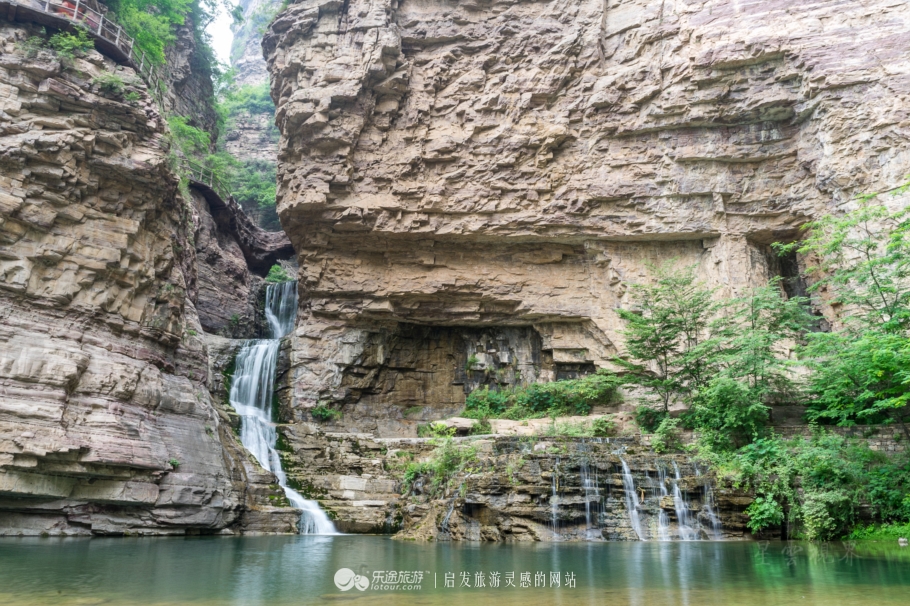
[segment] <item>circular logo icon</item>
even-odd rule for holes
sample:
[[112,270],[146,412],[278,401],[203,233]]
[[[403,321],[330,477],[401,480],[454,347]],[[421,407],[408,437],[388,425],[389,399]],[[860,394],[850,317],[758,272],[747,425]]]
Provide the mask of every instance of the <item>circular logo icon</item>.
[[334,581],[337,587],[342,591],[347,591],[354,587],[361,591],[365,590],[369,587],[370,582],[367,576],[358,575],[353,571],[346,568],[342,568],[337,571],[334,577]]

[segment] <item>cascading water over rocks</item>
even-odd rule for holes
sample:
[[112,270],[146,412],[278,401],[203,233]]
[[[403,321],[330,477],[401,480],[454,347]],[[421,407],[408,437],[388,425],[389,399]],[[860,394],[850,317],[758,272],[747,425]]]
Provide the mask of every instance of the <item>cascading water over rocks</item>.
[[280,284],[267,286],[265,312],[271,338],[248,341],[237,354],[235,372],[229,398],[232,405],[242,419],[241,442],[253,455],[263,468],[275,474],[290,503],[302,512],[299,528],[300,534],[336,534],[335,526],[316,502],[305,498],[287,485],[287,477],[283,470],[276,447],[277,435],[272,413],[276,364],[281,338],[293,329],[297,306],[297,282],[285,282]]

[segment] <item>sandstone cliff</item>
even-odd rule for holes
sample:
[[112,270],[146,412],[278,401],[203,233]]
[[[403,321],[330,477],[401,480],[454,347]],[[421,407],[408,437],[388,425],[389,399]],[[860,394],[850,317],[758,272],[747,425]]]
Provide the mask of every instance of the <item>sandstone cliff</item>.
[[[281,0],[244,0],[238,4],[242,9],[242,21],[236,22],[232,28],[234,34],[231,55],[231,66],[235,71],[233,83],[239,90],[246,91],[255,90],[257,99],[264,101],[259,95],[268,89],[269,78],[261,48],[262,35],[269,23],[282,6]],[[249,106],[231,111],[225,126],[224,149],[248,167],[264,174],[273,181],[276,167],[278,132],[274,124],[274,106],[269,103],[257,103],[254,108]],[[282,231],[274,206],[261,206],[259,200],[240,200],[247,214],[261,227],[270,231]]]
[[176,41],[166,48],[166,63],[163,68],[163,75],[167,82],[167,91],[164,99],[167,112],[188,118],[188,123],[213,135],[213,142],[217,132],[218,117],[214,108],[214,93],[209,53],[196,38],[195,27],[191,16],[186,16],[184,24],[175,28]]
[[[805,2],[801,0],[550,0],[524,1],[303,0],[292,4],[273,22],[264,40],[282,137],[279,152],[279,216],[299,255],[302,315],[293,341],[292,412],[300,420],[318,403],[342,407],[346,426],[406,435],[415,427],[406,410],[421,407],[416,416],[439,417],[463,403],[463,369],[473,356],[512,383],[605,365],[622,347],[615,308],[625,305],[628,284],[648,280],[648,263],[696,264],[701,278],[731,294],[793,268],[769,258],[768,243],[793,238],[802,224],[849,201],[856,192],[892,188],[909,172],[910,5],[892,0]],[[506,331],[526,331],[519,343]]]
[[[262,472],[239,445],[223,413],[209,395],[208,355],[194,304],[198,297],[192,204],[178,193],[178,180],[168,162],[165,124],[140,79],[95,51],[68,64],[48,52],[22,53],[23,41],[39,33],[34,25],[0,22],[0,338],[0,534],[172,533],[289,530],[296,526],[296,511],[269,509],[277,494],[274,475]],[[94,78],[106,72],[117,72],[140,97],[133,104],[101,90]]]

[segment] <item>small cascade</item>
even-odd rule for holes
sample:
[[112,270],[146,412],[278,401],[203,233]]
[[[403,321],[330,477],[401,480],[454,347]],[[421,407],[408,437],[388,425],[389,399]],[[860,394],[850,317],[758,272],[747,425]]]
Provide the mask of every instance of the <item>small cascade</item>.
[[557,456],[552,475],[552,494],[550,502],[551,508],[551,524],[552,530],[555,536],[559,536],[558,509],[558,492],[559,488],[558,471],[560,460]]
[[229,396],[231,404],[241,417],[241,442],[253,455],[263,468],[275,474],[290,503],[302,512],[299,528],[300,534],[337,534],[333,523],[315,501],[306,499],[287,485],[287,477],[282,468],[276,445],[277,433],[272,417],[272,403],[277,360],[281,337],[289,333],[294,327],[297,305],[296,281],[267,286],[265,315],[269,325],[271,338],[248,341],[237,354],[234,375]]
[[[701,494],[688,494],[683,491],[683,477],[677,461],[656,459],[653,463],[657,475],[639,470],[633,474],[626,460],[620,455],[625,505],[629,523],[640,540],[671,541],[675,540],[688,541],[703,539],[718,539],[722,537],[719,517],[715,513],[714,497],[710,482],[698,482],[704,488]],[[701,472],[695,467],[696,477]]]
[[679,467],[674,460],[673,464],[675,475],[675,481],[673,485],[673,494],[674,506],[677,516],[679,539],[686,541],[694,540],[698,538],[697,530],[692,528],[689,521],[689,509],[679,486],[681,479]]
[[591,468],[591,462],[588,453],[587,445],[583,442],[582,447],[583,456],[581,461],[580,474],[581,483],[584,490],[586,525],[586,534],[589,538],[600,537],[599,531],[601,518],[603,513],[603,501],[600,491],[596,464],[593,468],[593,475]]
[[272,339],[278,339],[290,333],[294,329],[297,309],[297,281],[291,281],[267,286],[266,290],[265,311],[265,316],[270,328],[270,335]]
[[640,540],[644,541],[648,539],[643,532],[639,513],[640,503],[635,489],[634,480],[629,467],[624,459],[620,458],[622,466],[622,480],[624,491],[627,510],[633,528]]
[[[712,535],[711,539],[718,540],[722,539],[722,532],[721,521],[714,511],[715,507],[713,486],[709,481],[703,482],[703,511],[711,527]],[[701,476],[700,470],[697,465],[694,465],[695,471],[697,477]]]
[[473,475],[469,472],[464,478],[457,489],[452,496],[447,512],[439,526],[439,530],[444,533],[449,534],[449,522],[451,517],[454,512],[456,501],[459,496],[464,494],[468,479]]
[[453,496],[446,514],[443,519],[440,525],[440,532],[448,534],[449,532],[449,522],[452,515],[454,511],[455,506],[456,496]]
[[[669,531],[669,517],[661,507],[658,516],[658,541],[671,541]],[[666,484],[667,477],[665,467],[658,461],[658,481],[661,499],[669,495]]]

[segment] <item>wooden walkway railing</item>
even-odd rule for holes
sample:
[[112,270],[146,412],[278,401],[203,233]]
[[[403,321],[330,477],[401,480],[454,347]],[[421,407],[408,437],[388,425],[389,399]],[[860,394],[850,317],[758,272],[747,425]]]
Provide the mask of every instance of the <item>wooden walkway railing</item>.
[[82,27],[94,38],[97,49],[120,63],[129,65],[141,76],[148,86],[150,93],[164,111],[164,96],[166,88],[158,68],[145,52],[136,47],[133,38],[129,36],[121,26],[89,6],[82,0],[0,0],[0,6],[7,5],[7,16],[12,20],[27,20],[57,28],[76,26]]
[[213,170],[199,163],[183,157],[178,157],[178,170],[193,182],[197,184],[206,186],[218,195],[227,205],[236,207],[240,212],[244,212],[241,206],[236,201],[228,188],[216,175]]
[[[99,12],[86,5],[83,0],[0,0],[0,8],[6,4],[10,20],[27,20],[58,28],[74,25],[85,28],[94,39],[97,48],[120,63],[130,66],[144,79],[163,116],[167,114],[164,103],[165,87],[163,79],[159,77],[159,69],[144,52],[136,48],[133,39],[117,24]],[[186,158],[178,158],[178,168],[192,181],[210,188],[227,204],[241,208],[236,202],[225,184],[221,182],[210,168]]]

